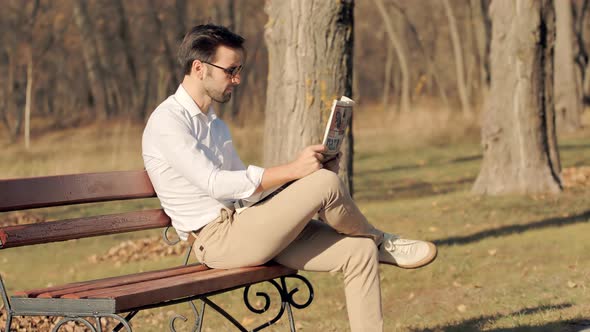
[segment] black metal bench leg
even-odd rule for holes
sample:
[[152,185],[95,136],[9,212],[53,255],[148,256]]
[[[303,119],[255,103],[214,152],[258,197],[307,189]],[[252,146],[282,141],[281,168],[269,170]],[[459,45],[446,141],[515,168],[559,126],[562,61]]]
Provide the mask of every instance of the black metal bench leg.
[[12,319],[12,315],[7,309],[7,315],[6,326],[5,331],[10,331],[11,323]]
[[102,326],[101,317],[95,317],[97,323],[96,324],[96,328],[97,332],[102,332]]
[[117,315],[108,315],[108,317],[111,317],[119,321],[119,324],[111,331],[115,332],[118,332],[121,328],[125,327],[128,332],[131,332],[132,330],[128,322],[140,311],[132,311],[124,318]]
[[8,332],[10,331],[11,322],[13,317],[12,312],[11,305],[9,301],[7,292],[2,278],[0,274],[0,294],[2,298],[7,315],[6,323],[6,327],[5,331]]
[[289,303],[286,303],[286,308],[288,316],[290,327],[290,331],[292,332],[296,332],[295,324],[294,319],[293,312],[292,314],[292,309]]

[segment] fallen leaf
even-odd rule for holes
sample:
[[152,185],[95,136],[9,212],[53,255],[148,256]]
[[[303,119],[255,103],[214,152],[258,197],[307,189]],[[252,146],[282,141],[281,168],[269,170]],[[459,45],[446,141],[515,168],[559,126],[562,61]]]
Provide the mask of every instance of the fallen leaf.
[[572,281],[568,281],[567,284],[568,287],[571,288],[576,288],[577,286],[577,284],[576,283]]
[[255,320],[254,318],[250,317],[244,317],[241,322],[242,325],[248,325],[252,324]]

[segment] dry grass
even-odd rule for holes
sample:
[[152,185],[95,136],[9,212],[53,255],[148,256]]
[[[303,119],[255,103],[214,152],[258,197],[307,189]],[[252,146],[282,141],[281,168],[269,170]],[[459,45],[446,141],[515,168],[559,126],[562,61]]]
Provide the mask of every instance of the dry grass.
[[[424,108],[415,110],[412,115],[386,116],[376,108],[366,107],[358,111],[355,124],[356,148],[356,198],[367,217],[378,227],[406,235],[435,241],[440,249],[438,261],[425,269],[406,271],[390,267],[382,267],[383,304],[387,331],[575,331],[589,325],[590,254],[587,249],[590,215],[590,186],[575,185],[557,196],[526,196],[476,197],[468,193],[481,163],[481,152],[473,123]],[[78,129],[46,134],[35,138],[31,152],[24,152],[19,146],[10,146],[2,151],[0,178],[10,177],[141,168],[140,143],[142,125],[118,122],[98,124]],[[129,239],[129,235],[113,236],[9,250],[0,252],[0,272],[11,290],[34,287],[164,267],[180,263],[181,257],[140,260],[118,265],[107,262],[97,264],[89,257],[108,254],[110,249]],[[295,312],[298,328],[302,331],[345,331],[347,327],[341,275],[304,273],[314,284],[317,298],[309,309]],[[590,130],[584,130],[561,138],[561,162],[566,168],[590,166]],[[232,130],[240,153],[248,162],[259,162],[261,158],[262,126],[250,125]],[[135,329],[141,331],[165,331],[172,311],[191,316],[186,304],[172,307],[143,312],[135,320]],[[262,320],[244,309],[240,293],[216,296],[216,301],[226,307],[251,328]],[[65,218],[81,214],[99,213],[104,207],[100,205],[85,205],[78,207],[34,211],[46,219]],[[217,315],[208,310],[205,331],[229,330],[229,325]],[[125,202],[120,208],[130,209],[155,204]],[[155,236],[155,232],[141,232],[130,237],[137,239]],[[287,331],[287,323],[283,320],[273,331]]]
[[[30,150],[25,150],[22,140],[12,143],[5,137],[0,138],[0,145],[6,147],[2,150],[0,162],[0,178],[6,178],[135,169],[142,168],[141,151],[141,135],[144,125],[127,119],[120,119],[113,121],[95,123],[74,128],[52,130],[44,123],[34,122],[33,133]],[[388,113],[374,105],[359,105],[354,124],[354,132],[356,139],[356,151],[374,153],[389,149],[412,149],[417,147],[446,145],[467,140],[473,142],[478,140],[479,130],[474,120],[465,120],[455,112],[428,105],[424,106],[416,105],[411,113],[404,114]],[[237,150],[244,162],[260,164],[262,160],[263,134],[263,122],[254,119],[239,126],[229,123]]]

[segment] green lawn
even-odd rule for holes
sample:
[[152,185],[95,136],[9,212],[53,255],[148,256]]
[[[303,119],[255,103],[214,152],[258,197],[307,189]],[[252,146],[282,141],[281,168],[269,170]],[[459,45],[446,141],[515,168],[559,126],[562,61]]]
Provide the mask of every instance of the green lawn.
[[[481,157],[480,145],[472,138],[450,144],[431,144],[409,148],[393,144],[370,145],[370,135],[357,135],[355,196],[368,219],[379,227],[412,238],[428,239],[438,244],[440,257],[431,265],[420,270],[405,270],[383,265],[381,273],[386,331],[576,331],[590,325],[590,246],[590,186],[573,187],[556,196],[545,195],[482,197],[470,194],[470,188],[478,173]],[[159,232],[144,232],[139,234],[102,237],[34,247],[0,251],[0,273],[11,290],[34,287],[164,267],[181,263],[182,258],[177,256],[120,264],[110,262],[94,263],[88,258],[95,254],[101,255],[125,239],[152,236]],[[14,147],[5,151],[0,162],[1,177],[24,176],[96,170],[141,168],[138,139],[141,128],[131,127],[126,130],[126,143],[114,152],[103,146],[95,149],[105,152],[82,158],[94,147],[78,147],[70,143],[68,151],[55,150],[54,146],[64,138],[48,137],[49,144],[43,145],[39,140],[36,152],[25,153]],[[347,324],[341,275],[301,273],[314,283],[315,299],[309,309],[294,312],[298,328],[303,331],[346,331]],[[584,132],[560,141],[563,167],[590,166],[590,134]],[[133,320],[136,331],[161,331],[167,329],[169,318],[178,313],[191,316],[187,304],[143,312]],[[252,327],[263,320],[245,309],[240,291],[213,297],[248,326]],[[48,219],[64,218],[104,211],[104,203],[32,211]],[[228,330],[230,325],[208,309],[205,331]],[[110,204],[109,211],[158,206],[155,200]],[[76,165],[65,166],[58,163],[67,155],[80,162]],[[241,147],[248,161],[259,160],[260,152],[246,151]],[[272,331],[288,331],[287,320],[283,319]],[[178,331],[189,331],[188,323],[178,322]],[[36,166],[34,171],[24,169],[30,162]],[[36,158],[36,153],[43,156],[43,162]],[[247,137],[247,133],[239,132],[239,137]],[[109,162],[101,164],[101,156]]]

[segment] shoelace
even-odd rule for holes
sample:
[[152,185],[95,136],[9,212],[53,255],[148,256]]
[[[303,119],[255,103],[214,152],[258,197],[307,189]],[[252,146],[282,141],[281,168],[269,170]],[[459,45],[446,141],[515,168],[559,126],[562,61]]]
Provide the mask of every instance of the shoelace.
[[[405,244],[409,244],[413,242],[413,241],[397,238],[399,237],[392,237],[392,238],[385,240],[383,245],[385,249],[389,252],[401,251],[401,253],[406,254],[410,254],[412,250],[413,246],[405,246]],[[395,243],[393,242],[397,242],[397,246]]]

